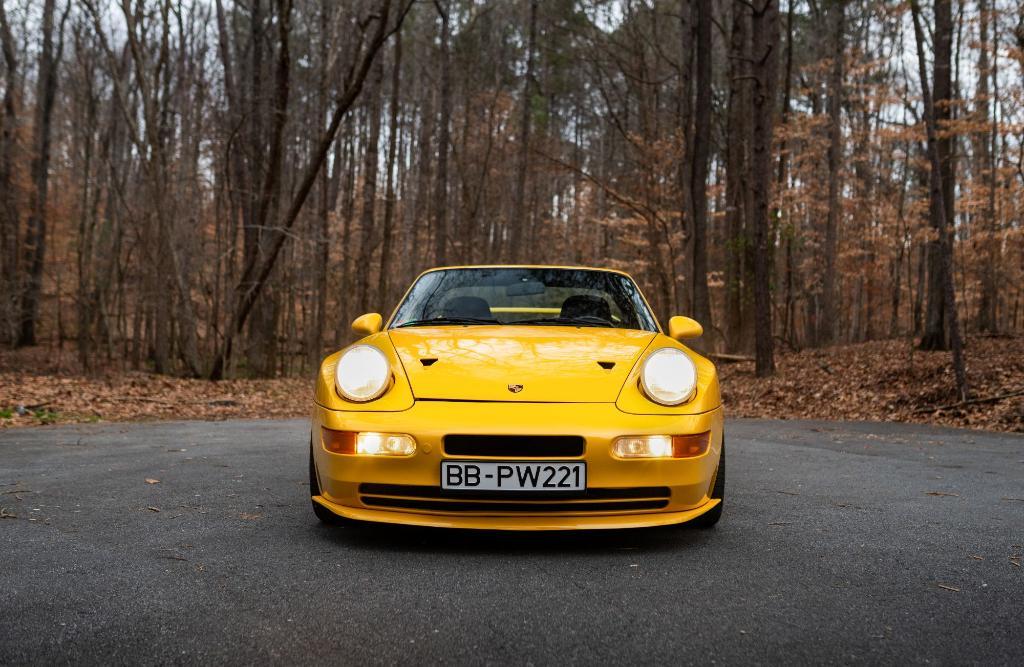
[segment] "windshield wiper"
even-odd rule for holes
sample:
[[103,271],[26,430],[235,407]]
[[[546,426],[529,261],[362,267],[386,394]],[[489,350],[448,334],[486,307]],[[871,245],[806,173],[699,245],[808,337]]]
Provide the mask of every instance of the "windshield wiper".
[[535,325],[570,326],[610,327],[614,327],[613,323],[600,317],[587,315],[578,317],[562,317],[542,318],[519,320],[508,323],[516,325]]
[[500,324],[496,319],[465,317],[447,317],[443,316],[441,317],[413,320],[398,325],[394,328],[412,327],[417,326],[448,325],[475,325]]

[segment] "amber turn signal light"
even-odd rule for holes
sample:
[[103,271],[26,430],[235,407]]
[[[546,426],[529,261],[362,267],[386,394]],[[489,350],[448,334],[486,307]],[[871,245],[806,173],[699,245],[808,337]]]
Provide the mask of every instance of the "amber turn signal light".
[[331,452],[342,454],[356,454],[356,439],[357,433],[349,431],[340,431],[329,429],[322,427],[322,439],[324,448]]
[[710,440],[710,431],[698,434],[678,435],[672,437],[673,458],[685,458],[701,456],[707,451]]

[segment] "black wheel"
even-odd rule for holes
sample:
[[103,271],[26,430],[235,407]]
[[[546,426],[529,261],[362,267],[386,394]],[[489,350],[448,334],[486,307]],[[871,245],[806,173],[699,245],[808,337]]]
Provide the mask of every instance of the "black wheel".
[[[317,518],[323,523],[329,525],[340,525],[345,524],[346,520],[314,501],[311,501],[313,511]],[[309,456],[309,484],[311,496],[320,495],[320,489],[311,446]]]
[[718,468],[716,472],[715,480],[710,497],[721,501],[712,509],[704,514],[689,522],[690,525],[699,528],[709,528],[715,525],[720,519],[722,514],[724,503],[726,460],[725,455],[724,436],[723,438],[720,461]]

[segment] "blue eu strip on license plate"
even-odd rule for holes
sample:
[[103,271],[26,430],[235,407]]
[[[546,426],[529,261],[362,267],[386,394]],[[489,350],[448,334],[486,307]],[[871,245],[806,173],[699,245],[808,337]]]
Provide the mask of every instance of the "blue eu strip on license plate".
[[571,462],[557,461],[537,462],[489,461],[444,461],[441,465],[441,487],[447,490],[524,491],[578,491],[586,489],[586,463],[577,461]]

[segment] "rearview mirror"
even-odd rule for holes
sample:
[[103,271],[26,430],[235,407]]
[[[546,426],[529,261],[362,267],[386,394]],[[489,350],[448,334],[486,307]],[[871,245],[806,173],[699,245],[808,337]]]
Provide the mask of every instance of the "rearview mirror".
[[547,288],[544,283],[537,281],[522,281],[524,282],[514,283],[507,286],[505,291],[507,296],[526,296],[543,294]]
[[669,319],[669,337],[680,341],[700,337],[703,333],[703,329],[701,324],[690,318],[682,316],[675,316]]
[[354,332],[365,336],[377,333],[381,331],[383,323],[382,316],[377,313],[368,313],[356,318],[352,323],[351,327]]

